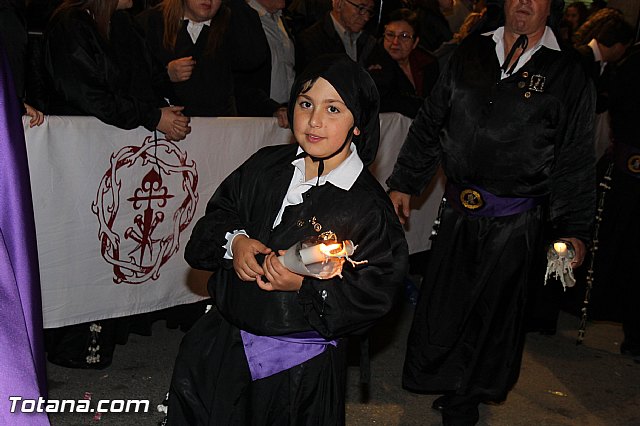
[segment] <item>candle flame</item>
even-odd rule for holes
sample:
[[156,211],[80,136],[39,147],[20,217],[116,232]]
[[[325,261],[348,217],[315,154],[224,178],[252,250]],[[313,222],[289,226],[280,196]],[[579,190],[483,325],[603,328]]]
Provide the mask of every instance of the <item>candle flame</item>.
[[320,244],[320,251],[325,255],[331,257],[339,257],[343,256],[347,254],[344,249],[343,244],[339,243],[328,244],[324,244]]
[[560,254],[565,253],[567,250],[567,245],[563,242],[555,242],[553,245],[556,252]]

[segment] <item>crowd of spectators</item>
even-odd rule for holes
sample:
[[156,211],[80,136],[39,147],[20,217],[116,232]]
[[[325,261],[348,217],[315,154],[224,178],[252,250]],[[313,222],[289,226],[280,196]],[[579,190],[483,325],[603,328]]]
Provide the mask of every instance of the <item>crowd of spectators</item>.
[[[379,3],[373,0],[66,0],[26,0],[0,0],[2,25],[18,91],[33,125],[42,124],[44,114],[94,115],[105,122],[125,129],[140,126],[160,130],[170,139],[183,139],[189,132],[189,116],[275,116],[282,127],[287,127],[286,102],[289,88],[294,78],[312,58],[325,53],[344,52],[370,70],[378,86],[384,112],[398,112],[413,118],[456,46],[470,33],[491,31],[502,24],[502,0],[391,0]],[[589,44],[597,28],[588,17],[604,7],[604,15],[612,13],[603,2],[584,3],[577,1],[567,5],[563,12],[554,11],[558,39],[565,48]]]
[[[276,117],[280,127],[289,127],[286,114],[289,89],[294,79],[314,57],[327,53],[345,53],[365,67],[374,79],[381,97],[381,110],[415,117],[453,52],[469,34],[490,32],[503,23],[501,0],[304,0],[46,0],[0,0],[0,41],[7,50],[17,92],[32,127],[42,123],[46,114],[95,116],[106,123],[126,130],[141,126],[164,133],[166,139],[181,140],[190,133],[190,117],[242,116]],[[615,86],[616,64],[622,60],[636,35],[622,13],[599,1],[590,2],[590,8],[578,0],[562,8],[562,2],[554,2],[550,22],[563,49],[574,49],[598,90],[598,106],[596,147],[599,157],[606,153],[612,142],[609,127],[609,88]]]

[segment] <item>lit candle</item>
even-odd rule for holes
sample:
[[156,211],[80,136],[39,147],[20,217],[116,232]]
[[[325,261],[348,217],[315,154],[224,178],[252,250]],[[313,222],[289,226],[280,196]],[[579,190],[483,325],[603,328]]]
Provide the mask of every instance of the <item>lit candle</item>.
[[339,275],[341,271],[344,257],[355,265],[366,262],[367,261],[355,262],[348,258],[354,251],[356,247],[351,241],[346,240],[341,243],[336,242],[322,243],[303,248],[300,242],[291,247],[284,255],[278,257],[278,261],[291,271],[303,275],[308,275],[317,277],[322,279],[329,278],[335,275]]
[[306,265],[325,261],[326,256],[322,249],[323,244],[320,244],[309,247],[300,250],[300,255],[302,262]]
[[554,249],[559,256],[565,256],[567,253],[567,247],[566,243],[562,242],[558,241],[560,242],[555,242],[553,245]]

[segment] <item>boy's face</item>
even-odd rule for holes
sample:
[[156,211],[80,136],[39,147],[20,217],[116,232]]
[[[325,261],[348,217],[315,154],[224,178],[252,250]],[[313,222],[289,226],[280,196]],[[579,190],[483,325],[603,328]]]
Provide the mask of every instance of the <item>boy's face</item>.
[[[293,124],[294,136],[305,152],[314,157],[323,158],[331,155],[339,149],[348,137],[348,133],[354,123],[354,117],[332,85],[326,79],[318,78],[311,88],[305,93],[298,95],[293,115]],[[350,155],[349,143],[344,148],[340,153],[325,161],[325,171],[331,171]],[[360,130],[356,127],[352,133],[359,136]]]

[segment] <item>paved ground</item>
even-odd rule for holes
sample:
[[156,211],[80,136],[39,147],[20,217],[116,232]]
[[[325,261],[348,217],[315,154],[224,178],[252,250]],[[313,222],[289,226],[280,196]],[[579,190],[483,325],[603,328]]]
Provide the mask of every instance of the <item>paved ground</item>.
[[[567,314],[561,314],[558,333],[554,336],[528,335],[520,380],[505,404],[497,406],[481,406],[481,425],[512,426],[524,425],[549,426],[579,425],[583,426],[627,426],[640,425],[640,364],[618,353],[623,333],[619,325],[607,323],[589,324],[584,344],[579,346],[575,344],[578,319]],[[72,370],[48,364],[50,398],[65,399],[83,399],[89,392],[95,407],[96,400],[150,399],[149,413],[103,414],[98,420],[93,413],[52,415],[52,425],[155,425],[163,416],[154,410],[162,400],[170,379],[173,360],[183,333],[165,328],[163,322],[156,322],[151,338],[131,335],[128,345],[116,347],[113,365],[102,371]],[[386,342],[385,347],[376,347],[372,359],[372,381],[367,395],[358,384],[358,367],[351,368],[348,386],[347,425],[440,425],[440,415],[429,407],[436,396],[410,394],[400,388],[399,380],[404,354],[404,347],[413,307],[405,302],[381,329],[382,336],[375,343]]]

